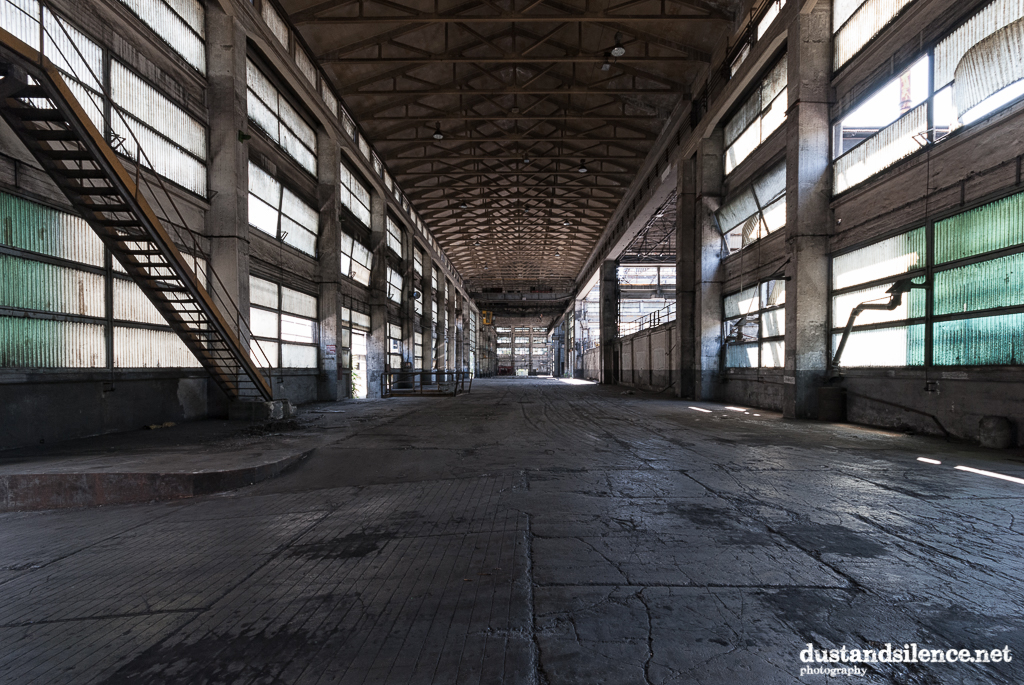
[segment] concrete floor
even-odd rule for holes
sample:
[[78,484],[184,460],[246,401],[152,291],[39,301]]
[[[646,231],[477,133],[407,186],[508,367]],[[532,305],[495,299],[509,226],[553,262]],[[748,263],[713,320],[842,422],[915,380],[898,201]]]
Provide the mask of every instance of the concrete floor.
[[835,679],[860,683],[1022,683],[1024,675],[1024,485],[953,469],[961,465],[1023,477],[1020,456],[862,428],[786,421],[768,412],[686,402],[547,378],[475,381],[472,395],[341,404],[355,410],[341,414],[326,406],[307,408],[299,434],[319,446],[303,465],[283,477],[231,493],[167,503],[0,515],[0,683],[597,683],[826,683],[824,675],[800,676],[805,646],[873,649],[887,643],[974,650],[1009,647],[1013,662],[995,664],[872,664],[864,676]]

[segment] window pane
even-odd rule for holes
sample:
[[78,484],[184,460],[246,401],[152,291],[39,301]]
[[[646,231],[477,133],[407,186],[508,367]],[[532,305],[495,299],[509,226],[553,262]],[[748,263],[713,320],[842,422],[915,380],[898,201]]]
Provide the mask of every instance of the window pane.
[[925,228],[920,228],[840,256],[833,259],[833,289],[840,289],[908,272],[925,267]]
[[[250,291],[250,303],[256,305],[274,309],[278,309],[279,305],[278,300],[278,286],[271,282],[251,276],[250,277],[249,283]],[[276,333],[272,337],[276,337]]]
[[279,314],[254,307],[250,309],[250,328],[252,335],[260,337],[273,338],[278,338],[278,315]]
[[[849,338],[840,363],[844,367],[899,367],[924,365],[924,324],[881,329],[854,331]],[[837,333],[833,335],[833,350],[837,349],[842,335]]]
[[935,223],[935,263],[940,264],[1017,245],[1024,244],[1024,192]]
[[939,272],[934,275],[934,314],[939,315],[975,311],[999,307],[1024,305],[1024,252],[1013,255]]
[[317,298],[286,287],[281,287],[281,310],[313,319],[317,318]]
[[315,342],[315,330],[316,322],[311,320],[297,317],[287,314],[281,313],[281,340],[292,342],[309,343]]
[[1021,364],[1024,359],[1024,313],[999,316],[975,318],[955,321],[936,322],[934,326],[934,340],[933,363],[937,365],[992,365]]
[[281,347],[282,363],[282,368],[317,368],[317,348],[312,346],[293,345],[283,344]]

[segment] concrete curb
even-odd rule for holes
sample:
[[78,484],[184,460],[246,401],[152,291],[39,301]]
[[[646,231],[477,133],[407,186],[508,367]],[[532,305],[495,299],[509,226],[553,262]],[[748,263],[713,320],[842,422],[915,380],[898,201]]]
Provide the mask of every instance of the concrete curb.
[[74,473],[13,474],[0,476],[0,512],[30,511],[84,507],[181,499],[242,488],[280,475],[307,459],[313,449],[258,466],[209,472],[155,473],[116,473],[112,472]]

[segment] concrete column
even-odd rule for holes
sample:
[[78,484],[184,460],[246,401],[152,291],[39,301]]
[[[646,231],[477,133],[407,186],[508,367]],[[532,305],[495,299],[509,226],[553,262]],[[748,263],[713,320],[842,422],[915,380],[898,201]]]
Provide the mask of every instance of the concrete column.
[[[614,343],[617,337],[617,321],[619,296],[617,274],[618,263],[614,260],[608,260],[603,262],[600,268],[599,292],[600,296],[599,314],[600,320],[600,336],[601,380],[602,384],[615,384],[618,380],[616,370]],[[566,326],[566,345],[568,349],[568,336],[572,335],[574,331],[570,331]],[[566,360],[571,359],[571,355],[567,355]],[[567,369],[571,375],[574,370]]]
[[438,370],[446,370],[448,361],[447,352],[447,333],[446,331],[448,319],[447,310],[447,303],[445,297],[445,282],[443,274],[439,269],[438,288],[436,292],[436,297],[438,301],[438,319],[435,324],[436,338],[436,361]]
[[675,363],[678,367],[676,381],[677,395],[682,398],[693,399],[698,391],[697,377],[699,341],[696,325],[696,267],[699,261],[699,248],[697,218],[695,164],[694,158],[678,160],[677,216],[676,243],[676,302],[677,308],[676,333],[678,342]]
[[[421,283],[421,291],[423,295],[423,317],[421,321],[424,333],[423,366],[426,371],[433,368],[435,356],[435,345],[433,332],[436,324],[433,319],[432,308],[434,297],[431,283],[433,263],[425,252],[424,257],[423,277]],[[433,379],[429,376],[424,376],[424,382],[429,382]]]
[[318,384],[318,400],[323,401],[335,401],[339,398],[338,377],[338,359],[340,308],[340,237],[339,214],[339,152],[337,142],[322,129],[318,134],[318,202],[320,218],[320,233],[317,244],[319,283],[319,332],[320,354]]
[[817,395],[826,375],[828,359],[828,306],[829,234],[833,219],[830,208],[829,165],[830,128],[829,122],[830,70],[832,56],[831,3],[816,3],[809,12],[799,14],[790,27],[788,55],[787,176],[787,239],[786,336],[783,414],[789,418],[815,418],[817,414]]
[[209,44],[208,78],[210,118],[210,156],[209,175],[211,192],[210,209],[206,216],[206,229],[210,239],[211,277],[209,287],[213,299],[244,344],[248,343],[249,290],[248,195],[248,150],[237,134],[248,130],[246,102],[246,37],[244,29],[234,17],[225,14],[219,5],[212,5],[206,15]]
[[388,361],[387,340],[388,307],[387,283],[386,201],[375,191],[371,191],[371,233],[370,248],[373,254],[369,296],[371,328],[367,341],[367,398],[379,398],[381,393],[381,379]]
[[418,327],[417,316],[415,312],[415,301],[412,296],[413,291],[419,291],[419,285],[416,281],[413,233],[411,229],[405,228],[402,236],[403,262],[402,274],[404,291],[403,295],[404,299],[401,306],[403,339],[403,361],[414,364],[414,334]]
[[694,168],[696,193],[695,199],[694,262],[695,281],[694,288],[694,327],[695,341],[699,341],[695,353],[694,395],[698,399],[714,399],[720,371],[722,336],[722,278],[721,271],[722,241],[712,213],[720,207],[724,177],[724,131],[719,128],[700,142]]
[[459,361],[456,354],[456,341],[458,333],[455,299],[455,288],[449,281],[446,289],[449,295],[446,302],[446,320],[447,332],[446,359],[447,367],[452,370],[457,370]]

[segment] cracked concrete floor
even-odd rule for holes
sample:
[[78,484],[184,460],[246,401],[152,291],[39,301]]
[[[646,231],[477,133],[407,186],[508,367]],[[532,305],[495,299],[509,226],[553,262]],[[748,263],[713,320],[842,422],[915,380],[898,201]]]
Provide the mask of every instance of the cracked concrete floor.
[[1024,683],[1024,485],[953,469],[957,464],[1022,477],[1021,456],[858,427],[786,421],[769,412],[689,402],[549,379],[476,380],[471,395],[306,407],[297,437],[319,446],[306,464],[279,479],[233,493],[162,504],[0,515],[0,683],[318,683],[761,684],[828,681],[824,676],[799,674],[804,646],[874,649],[886,643],[975,650],[1009,647],[1013,662],[981,664],[871,664],[864,675],[834,679],[860,683]]

